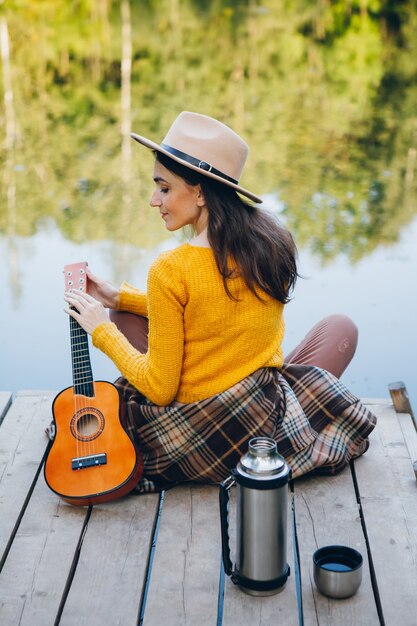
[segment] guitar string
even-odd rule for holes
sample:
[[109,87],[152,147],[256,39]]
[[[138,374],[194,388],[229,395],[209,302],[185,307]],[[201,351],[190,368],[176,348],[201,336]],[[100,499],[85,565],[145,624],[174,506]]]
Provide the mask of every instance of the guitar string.
[[[74,426],[78,431],[78,422],[82,425],[81,439],[76,436],[76,448],[77,458],[83,457],[88,455],[95,454],[95,440],[82,439],[89,436],[88,401],[88,393],[92,390],[94,398],[94,386],[92,377],[91,364],[89,359],[88,340],[88,336],[84,330],[74,318],[70,318],[70,327],[72,351],[72,371],[74,384],[74,415],[80,416],[75,422]],[[85,277],[84,273],[78,277],[78,284],[80,291],[85,291],[84,286],[86,286]],[[75,391],[80,391],[79,395]]]
[[86,456],[87,453],[90,453],[88,441],[84,437],[88,436],[88,401],[89,389],[88,387],[90,382],[88,372],[86,357],[88,346],[86,346],[86,338],[82,329],[75,322],[73,333],[75,346],[74,353],[74,380],[76,380],[77,388],[76,402],[77,404],[76,408],[79,412],[79,417],[77,423],[81,432],[81,437],[79,446],[81,449],[81,456]]
[[[75,320],[71,319],[71,326],[72,354],[72,367],[74,390],[74,416],[75,414],[74,427],[77,435],[79,417],[78,419],[77,416],[82,407],[81,406],[82,399],[79,395],[79,386],[77,367],[76,367],[79,354],[78,353],[78,349],[76,343],[76,332],[77,328],[75,324]],[[79,449],[82,444],[78,436],[76,436],[76,453],[78,459],[82,454],[82,450]]]
[[81,428],[81,438],[79,446],[82,452],[77,456],[87,456],[95,453],[95,440],[90,441],[86,438],[90,435],[90,420],[93,426],[93,422],[88,411],[90,394],[94,389],[90,362],[89,357],[88,338],[84,330],[79,325],[74,319],[73,332],[73,336],[75,344],[74,350],[73,379],[77,381],[77,390],[80,394],[76,394],[76,410],[81,412],[78,422],[80,422]]
[[[89,423],[87,410],[88,400],[87,401],[88,391],[87,382],[84,382],[82,391],[83,413],[81,418],[84,431],[83,433],[85,437],[88,437]],[[80,343],[80,352],[85,352],[86,350],[88,357],[88,340],[87,333],[78,324],[78,337],[83,340]],[[82,446],[84,450],[83,456],[86,456],[92,453],[90,443],[87,439],[82,439]],[[85,291],[82,285],[81,275],[79,281],[80,291]],[[82,354],[83,362],[82,360],[83,365],[85,361],[85,354]]]

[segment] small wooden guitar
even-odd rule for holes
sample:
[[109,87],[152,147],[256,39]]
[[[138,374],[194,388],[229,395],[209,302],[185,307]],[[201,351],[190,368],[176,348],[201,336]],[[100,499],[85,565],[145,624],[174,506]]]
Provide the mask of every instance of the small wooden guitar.
[[[101,381],[93,381],[89,352],[88,336],[75,319],[70,317],[70,332],[73,378],[73,386],[63,390],[55,397],[52,408],[55,428],[55,437],[46,460],[44,470],[45,479],[49,487],[66,501],[75,505],[91,505],[109,501],[125,495],[131,491],[142,475],[143,467],[142,458],[125,431],[120,421],[120,401],[118,391],[112,383]],[[86,263],[79,263],[64,266],[66,290],[87,291]]]

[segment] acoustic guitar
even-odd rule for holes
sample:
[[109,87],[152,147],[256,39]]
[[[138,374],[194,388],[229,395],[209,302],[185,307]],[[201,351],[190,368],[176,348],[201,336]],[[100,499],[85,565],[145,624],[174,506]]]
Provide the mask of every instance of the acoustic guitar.
[[[127,494],[139,482],[143,469],[143,461],[140,454],[125,431],[120,420],[120,401],[118,391],[114,385],[108,382],[93,380],[89,351],[88,336],[76,320],[70,316],[70,334],[73,378],[73,386],[66,388],[55,397],[52,408],[55,430],[55,436],[47,457],[44,468],[45,480],[50,489],[72,505],[92,505],[113,500]],[[77,263],[64,266],[66,290],[87,291],[86,263]]]

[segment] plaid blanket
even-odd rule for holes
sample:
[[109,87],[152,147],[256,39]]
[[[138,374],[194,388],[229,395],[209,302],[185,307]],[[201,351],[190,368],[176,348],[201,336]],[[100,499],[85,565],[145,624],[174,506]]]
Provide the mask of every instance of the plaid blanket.
[[144,462],[144,474],[136,489],[139,493],[159,490],[184,482],[217,483],[225,479],[247,449],[251,437],[266,436],[276,439],[278,450],[290,465],[294,479],[311,471],[334,474],[344,467],[350,459],[363,453],[367,448],[367,438],[375,426],[376,418],[345,386],[341,381],[325,370],[312,366],[286,364],[281,368],[261,368],[226,391],[204,400],[189,404],[174,402],[167,406],[155,406],[122,377],[115,382],[122,399],[122,424],[141,451]]

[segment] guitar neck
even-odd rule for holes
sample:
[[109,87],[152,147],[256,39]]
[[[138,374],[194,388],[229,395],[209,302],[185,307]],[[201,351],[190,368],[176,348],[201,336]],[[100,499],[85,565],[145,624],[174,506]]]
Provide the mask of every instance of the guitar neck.
[[94,393],[93,378],[89,352],[88,336],[85,330],[80,326],[76,320],[70,317],[70,331],[71,349],[72,365],[74,393],[78,395],[82,395],[90,397],[94,397]]

